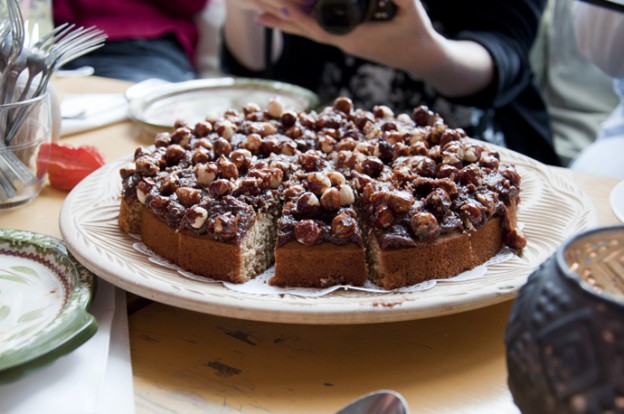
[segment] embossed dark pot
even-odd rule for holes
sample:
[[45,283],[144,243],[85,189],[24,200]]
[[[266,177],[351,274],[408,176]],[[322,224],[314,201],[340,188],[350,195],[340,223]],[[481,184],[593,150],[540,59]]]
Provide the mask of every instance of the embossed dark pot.
[[515,403],[523,413],[624,413],[624,226],[597,228],[581,233],[568,241],[530,276],[526,284],[520,290],[512,308],[505,335],[509,387]]

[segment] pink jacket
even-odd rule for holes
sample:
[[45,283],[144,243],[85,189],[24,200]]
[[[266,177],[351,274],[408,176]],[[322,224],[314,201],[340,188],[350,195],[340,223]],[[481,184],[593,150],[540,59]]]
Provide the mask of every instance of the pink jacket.
[[198,38],[198,30],[192,18],[205,7],[209,0],[60,0],[53,0],[53,12],[55,25],[67,22],[86,27],[95,26],[107,33],[110,40],[121,40],[139,38],[154,38],[169,34],[174,34],[190,59],[194,62],[194,53]]

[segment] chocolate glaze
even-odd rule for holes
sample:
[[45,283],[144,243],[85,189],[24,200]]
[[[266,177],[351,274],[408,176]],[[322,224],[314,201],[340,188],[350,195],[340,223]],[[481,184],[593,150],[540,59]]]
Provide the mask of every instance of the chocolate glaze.
[[[344,245],[354,243],[359,246],[363,246],[362,231],[357,220],[357,214],[353,208],[341,208],[337,213],[332,211],[328,212],[322,212],[312,219],[317,223],[321,230],[320,236],[314,244],[320,244],[326,242],[338,245]],[[304,219],[293,213],[294,205],[290,203],[285,206],[282,215],[278,223],[277,245],[282,246],[294,239],[294,229],[298,222]],[[356,225],[352,235],[345,237],[338,237],[331,232],[331,221],[340,213],[347,214],[355,219]]]
[[[500,162],[499,155],[484,145],[468,138],[462,130],[448,128],[438,116],[424,107],[416,108],[411,115],[403,114],[397,116],[388,108],[379,105],[370,112],[354,108],[348,98],[338,98],[333,105],[319,112],[268,111],[250,103],[240,111],[228,110],[220,117],[189,126],[179,121],[173,131],[159,134],[154,145],[137,149],[133,163],[120,171],[123,185],[122,196],[128,200],[136,198],[174,228],[213,238],[227,243],[239,243],[260,212],[283,208],[278,224],[278,245],[283,245],[294,239],[308,243],[362,244],[362,228],[369,229],[377,238],[382,249],[409,247],[431,242],[439,235],[477,230],[495,216],[503,217],[505,240],[514,248],[521,249],[525,242],[520,232],[511,226],[507,207],[519,198],[520,178],[514,166]],[[330,172],[339,172],[342,176],[329,181]],[[298,202],[305,192],[306,203]],[[301,237],[308,230],[314,234]],[[300,237],[295,236],[296,226]]]

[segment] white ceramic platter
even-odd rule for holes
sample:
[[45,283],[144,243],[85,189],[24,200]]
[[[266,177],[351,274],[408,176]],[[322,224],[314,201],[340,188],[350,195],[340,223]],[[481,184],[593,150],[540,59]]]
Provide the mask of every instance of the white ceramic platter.
[[258,79],[224,77],[193,80],[184,82],[172,83],[157,83],[152,87],[146,88],[140,93],[134,93],[130,95],[130,117],[135,121],[153,130],[172,128],[176,120],[182,120],[192,125],[204,119],[208,114],[220,114],[231,108],[240,110],[247,103],[254,102],[265,108],[272,98],[279,98],[285,107],[298,111],[311,109],[317,105],[319,101],[318,96],[307,89],[287,83]]
[[342,290],[320,297],[302,297],[286,294],[265,295],[235,292],[218,283],[208,283],[183,277],[174,270],[151,263],[148,257],[133,248],[134,239],[120,231],[117,224],[121,182],[118,171],[129,159],[108,164],[85,179],[68,196],[62,209],[60,221],[61,231],[69,249],[85,266],[106,280],[135,294],[174,306],[211,314],[244,319],[285,323],[326,324],[376,323],[424,318],[454,313],[482,307],[508,300],[514,297],[531,272],[551,255],[565,239],[595,223],[596,217],[592,205],[581,190],[571,185],[556,172],[529,158],[508,150],[500,149],[501,159],[515,163],[523,178],[518,220],[523,223],[528,243],[522,254],[507,261],[489,266],[485,277],[458,283],[444,283],[422,292],[403,293],[393,292],[383,294]]

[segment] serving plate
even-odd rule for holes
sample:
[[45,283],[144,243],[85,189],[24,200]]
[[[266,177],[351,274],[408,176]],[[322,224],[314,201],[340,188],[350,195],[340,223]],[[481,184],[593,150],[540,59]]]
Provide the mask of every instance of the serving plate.
[[342,290],[320,297],[301,297],[289,294],[267,294],[245,293],[230,290],[219,283],[208,283],[181,276],[176,270],[152,263],[148,256],[134,249],[135,239],[120,231],[117,224],[121,184],[118,169],[128,162],[129,158],[106,165],[85,179],[68,195],[61,211],[60,224],[62,234],[70,251],[88,268],[106,280],[126,290],[150,299],[186,309],[223,316],[262,321],[309,324],[344,324],[388,322],[432,317],[475,309],[508,300],[514,297],[531,272],[551,255],[562,242],[572,235],[596,223],[596,216],[592,204],[581,190],[571,185],[557,172],[523,155],[502,148],[498,150],[503,160],[513,162],[523,177],[522,190],[518,218],[523,224],[528,243],[522,254],[504,262],[490,265],[484,277],[455,283],[440,283],[431,289],[419,292],[403,293],[395,291],[383,294]]
[[194,80],[176,83],[160,82],[151,82],[142,87],[140,83],[130,89],[138,89],[127,95],[130,101],[129,112],[130,118],[146,127],[151,131],[169,129],[173,126],[176,120],[183,120],[192,125],[204,119],[208,115],[222,113],[231,108],[239,110],[247,103],[254,102],[265,108],[269,100],[278,97],[286,107],[297,111],[313,109],[319,102],[318,96],[305,88],[282,82],[258,79],[226,77]]
[[624,181],[622,181],[613,188],[610,195],[610,205],[612,210],[614,214],[620,222],[624,223]]
[[10,229],[0,229],[0,381],[9,380],[76,348],[92,336],[97,331],[96,320],[87,310],[95,291],[95,276],[70,255],[62,241],[42,234]]

